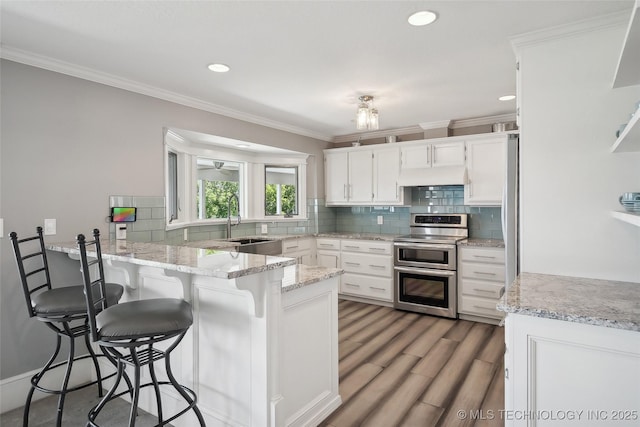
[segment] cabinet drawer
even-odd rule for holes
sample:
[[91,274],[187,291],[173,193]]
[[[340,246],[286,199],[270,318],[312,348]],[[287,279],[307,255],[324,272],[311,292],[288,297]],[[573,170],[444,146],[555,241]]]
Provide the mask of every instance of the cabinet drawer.
[[346,239],[341,241],[341,250],[345,252],[357,252],[377,254],[384,255],[391,255],[392,251],[392,242],[387,242],[365,241],[355,240]]
[[504,282],[479,281],[463,278],[465,279],[460,280],[459,286],[459,290],[462,295],[466,295],[475,296],[494,299],[497,302],[501,295],[501,292],[504,286]]
[[505,261],[505,253],[504,248],[480,248],[460,247],[460,261],[466,261],[488,263],[500,264],[504,265]]
[[464,279],[477,279],[491,281],[500,283],[502,285],[505,280],[505,269],[504,265],[475,263],[462,262],[460,265],[460,276]]
[[316,238],[316,248],[319,250],[340,250],[340,240],[338,239]]
[[373,298],[388,301],[392,301],[393,296],[392,293],[392,279],[388,278],[382,278],[358,275],[356,274],[344,273],[341,279],[341,286],[340,284],[341,293],[369,298]]
[[391,257],[362,254],[355,254],[342,252],[341,257],[341,261],[342,269],[346,272],[358,273],[375,276],[388,277],[392,277],[393,267]]
[[301,239],[287,239],[283,240],[282,245],[283,255],[291,252],[297,252],[306,251],[311,249],[311,239],[307,238]]
[[471,296],[462,295],[459,300],[459,312],[461,313],[475,315],[483,317],[489,317],[499,319],[503,317],[503,313],[496,309],[497,300],[480,298]]

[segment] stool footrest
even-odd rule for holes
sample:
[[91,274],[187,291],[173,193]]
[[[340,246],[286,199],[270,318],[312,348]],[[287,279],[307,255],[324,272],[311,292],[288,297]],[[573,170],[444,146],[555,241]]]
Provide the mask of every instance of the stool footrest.
[[165,353],[159,350],[152,348],[147,348],[135,352],[139,363],[134,363],[133,356],[129,355],[123,356],[122,360],[131,365],[143,366],[161,359],[165,358]]

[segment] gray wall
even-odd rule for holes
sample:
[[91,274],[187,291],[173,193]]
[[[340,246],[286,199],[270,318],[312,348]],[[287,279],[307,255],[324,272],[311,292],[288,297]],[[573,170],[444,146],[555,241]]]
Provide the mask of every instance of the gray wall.
[[[322,159],[322,150],[329,147],[329,143],[253,124],[115,88],[8,61],[2,60],[0,67],[1,78],[0,193],[0,217],[4,218],[4,235],[14,230],[20,235],[34,234],[36,225],[42,225],[44,218],[57,218],[57,235],[46,237],[50,241],[70,241],[78,232],[87,232],[98,226],[104,234],[108,232],[107,215],[110,195],[163,196],[163,127],[174,127],[305,152]],[[53,335],[39,322],[28,319],[9,242],[6,237],[0,240],[0,378],[4,379],[38,368],[44,364],[54,341]],[[322,161],[308,167],[308,198],[324,197]],[[67,267],[54,273],[54,280],[79,277],[74,263],[56,260]]]

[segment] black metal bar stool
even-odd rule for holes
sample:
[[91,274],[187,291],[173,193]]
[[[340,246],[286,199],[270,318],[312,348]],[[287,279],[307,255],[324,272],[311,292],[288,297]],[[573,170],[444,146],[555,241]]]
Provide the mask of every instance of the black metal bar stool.
[[[94,240],[88,242],[83,234],[77,235],[77,241],[80,252],[81,270],[84,282],[87,310],[92,340],[117,360],[117,376],[114,384],[103,398],[88,414],[88,425],[96,427],[95,421],[101,411],[109,401],[124,394],[132,392],[132,401],[128,427],[134,427],[140,391],[141,388],[152,386],[155,392],[158,417],[158,426],[164,426],[192,409],[202,427],[206,425],[197,404],[197,396],[192,390],[178,383],[171,370],[170,354],[177,346],[193,323],[191,304],[181,299],[165,298],[132,301],[111,306],[106,295],[99,230],[93,229]],[[186,408],[164,420],[160,390],[160,385],[172,385],[187,403]],[[116,390],[127,366],[133,367],[134,375],[134,384],[133,389],[116,394]],[[158,381],[154,368],[154,362],[164,359],[166,372],[169,381]],[[148,365],[151,382],[140,385],[140,368]],[[165,351],[155,348],[153,344],[170,339],[174,340]],[[88,261],[87,253],[92,247],[95,251],[96,260]],[[90,268],[97,264],[97,268]]]
[[[98,363],[97,356],[90,345],[88,320],[83,285],[52,288],[42,228],[37,226],[37,235],[19,239],[16,232],[11,232],[10,235],[28,311],[29,316],[44,322],[57,336],[56,346],[50,358],[42,369],[31,378],[31,387],[28,393],[24,409],[23,426],[28,426],[31,401],[35,390],[58,395],[56,427],[61,427],[66,394],[96,384],[99,396],[103,397],[102,381],[115,375],[115,372],[103,378]],[[74,361],[91,358],[98,378],[91,382],[73,387],[69,387],[69,380]],[[66,364],[63,382],[59,390],[50,389],[38,385],[46,373]],[[121,285],[109,283],[105,288],[107,298],[112,305],[117,304],[124,290]],[[69,353],[66,361],[53,364],[60,351],[62,337],[69,338]],[[75,357],[75,337],[84,337],[89,354]]]

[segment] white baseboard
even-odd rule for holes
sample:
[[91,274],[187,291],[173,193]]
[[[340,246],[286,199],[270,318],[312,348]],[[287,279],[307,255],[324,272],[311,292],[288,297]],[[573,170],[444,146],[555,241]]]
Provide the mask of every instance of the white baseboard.
[[[5,379],[0,381],[0,413],[4,413],[25,405],[27,395],[31,387],[31,378],[38,373],[40,369],[36,370]],[[95,376],[93,366],[91,359],[84,359],[79,361],[74,362],[69,382],[70,386],[74,386],[89,382]],[[53,389],[59,388],[62,383],[65,371],[65,366],[61,366],[47,373],[39,385]],[[35,401],[53,395],[40,392],[35,390],[32,401]],[[103,370],[102,363],[100,368]]]

